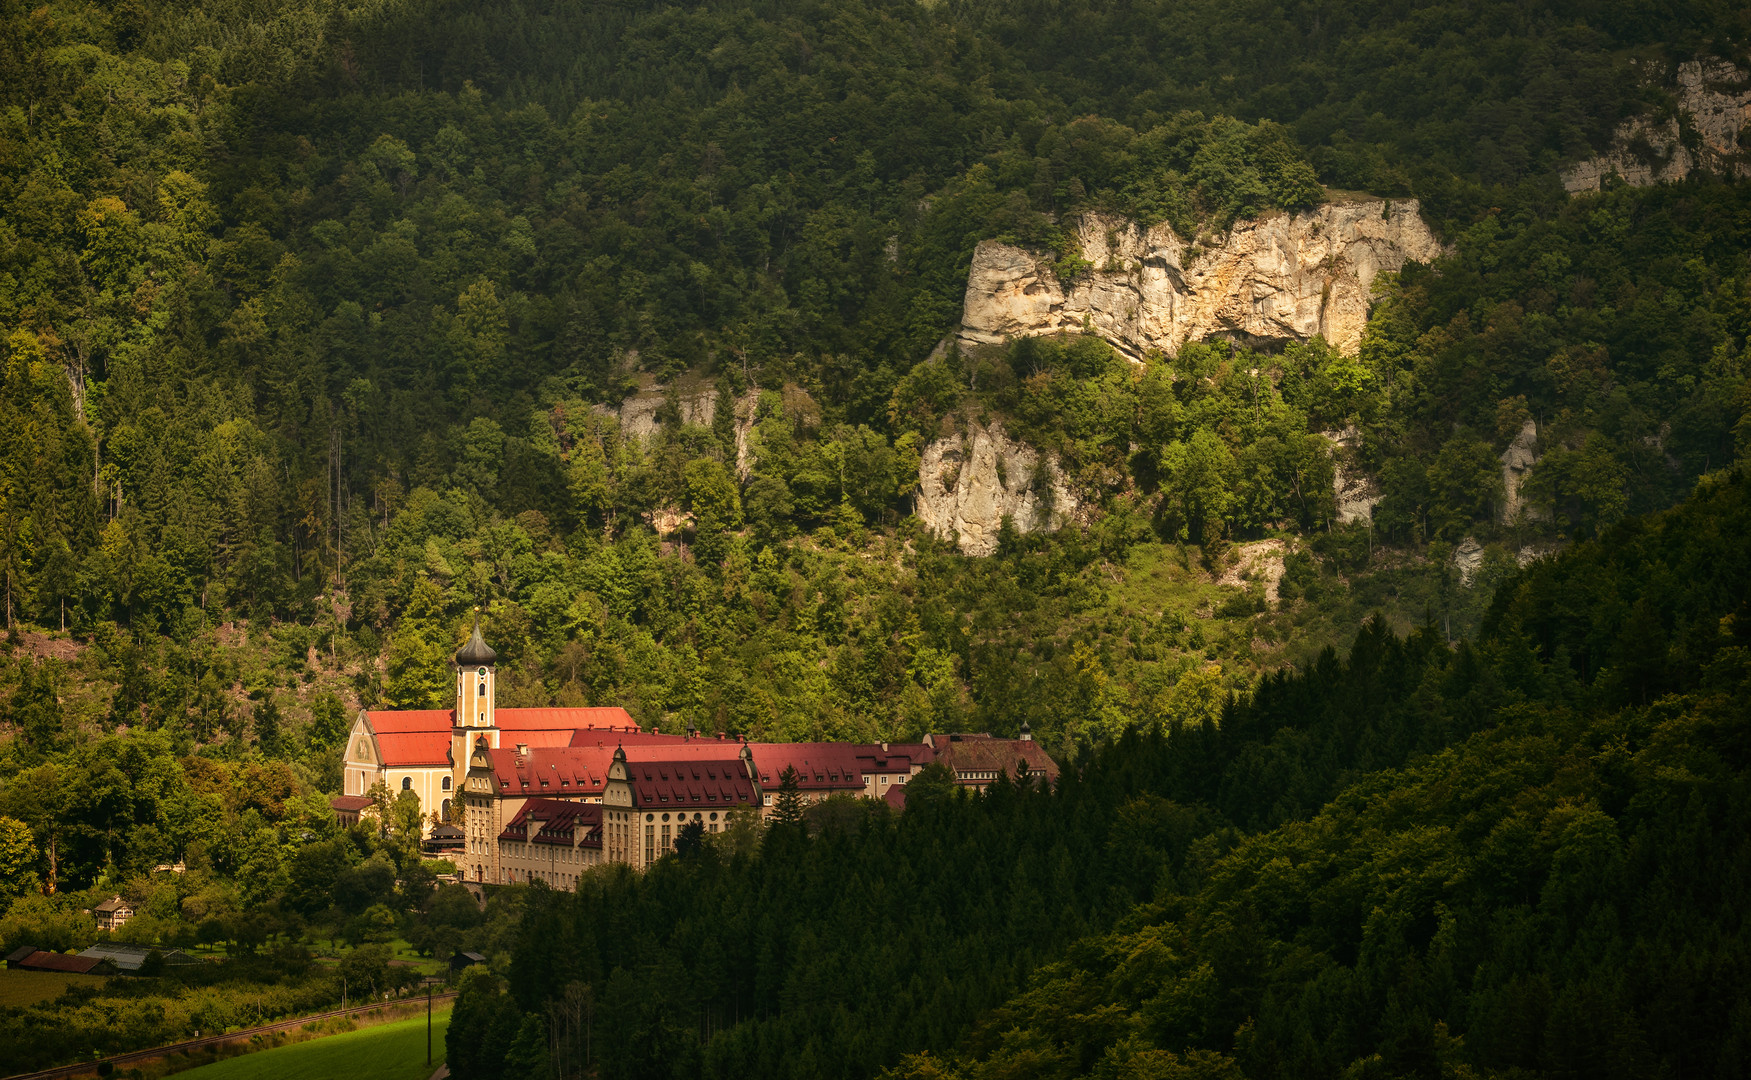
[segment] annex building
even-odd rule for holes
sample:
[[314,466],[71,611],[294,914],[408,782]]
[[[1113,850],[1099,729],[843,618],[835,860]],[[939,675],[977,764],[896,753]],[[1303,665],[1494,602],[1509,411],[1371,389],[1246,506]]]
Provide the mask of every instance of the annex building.
[[495,698],[496,654],[484,641],[477,623],[470,638],[455,655],[456,703],[452,710],[361,711],[349,736],[337,813],[354,820],[369,806],[368,793],[381,782],[393,798],[404,790],[418,795],[429,833],[438,830],[465,880],[478,883],[546,882],[556,888],[571,889],[584,871],[610,861],[642,869],[672,850],[683,826],[696,821],[707,834],[723,831],[735,812],[769,815],[786,771],[794,768],[805,803],[840,795],[878,799],[903,808],[906,783],[930,762],[941,762],[965,786],[981,790],[1001,775],[1055,783],[1059,768],[1025,729],[1018,740],[980,734],[931,734],[918,743],[757,743],[691,732],[670,734],[644,730],[621,708],[497,708]]

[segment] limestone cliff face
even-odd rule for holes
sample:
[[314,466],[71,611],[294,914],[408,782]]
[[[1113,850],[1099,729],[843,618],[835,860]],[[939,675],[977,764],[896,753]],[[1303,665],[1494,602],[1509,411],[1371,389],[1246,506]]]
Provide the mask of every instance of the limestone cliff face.
[[1079,509],[1056,462],[1046,457],[1044,483],[1035,482],[1042,458],[1034,449],[1010,439],[999,424],[985,428],[973,424],[964,437],[942,438],[928,445],[921,456],[919,488],[913,501],[918,518],[939,537],[957,536],[959,549],[968,555],[989,555],[996,550],[1002,516],[1009,515],[1020,533],[1055,529]]
[[[1680,180],[1699,168],[1721,175],[1751,177],[1751,159],[1740,142],[1741,135],[1751,124],[1751,74],[1725,60],[1709,59],[1680,64],[1671,91],[1677,111],[1674,115],[1657,118],[1641,117],[1623,123],[1616,133],[1608,153],[1579,163],[1563,173],[1563,183],[1569,192],[1596,191],[1613,172],[1634,187]],[[1681,136],[1681,122],[1698,136],[1692,146],[1686,146]]]
[[1421,218],[1416,201],[1353,200],[1332,202],[1299,214],[1278,213],[1237,224],[1210,249],[1188,262],[1185,242],[1166,223],[1146,229],[1129,220],[1100,214],[1084,214],[1075,224],[1082,255],[1095,268],[1064,286],[1041,254],[993,241],[978,244],[971,266],[959,339],[965,345],[999,344],[1008,338],[1092,329],[1133,360],[1152,350],[1172,354],[1184,343],[1221,335],[1261,341],[1305,340],[1319,333],[1341,351],[1356,350],[1368,315],[1371,285],[1377,272],[1397,270],[1408,260],[1430,261],[1442,250]]

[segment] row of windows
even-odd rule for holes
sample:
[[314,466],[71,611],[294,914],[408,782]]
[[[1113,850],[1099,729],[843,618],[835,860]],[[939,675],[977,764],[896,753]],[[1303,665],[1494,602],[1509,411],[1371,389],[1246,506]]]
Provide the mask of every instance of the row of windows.
[[527,882],[535,880],[543,880],[554,886],[567,889],[574,889],[580,875],[574,874],[549,874],[537,871],[505,869],[501,871],[501,879],[506,883]]
[[508,841],[503,843],[504,853],[507,857],[531,858],[558,863],[567,863],[571,862],[592,863],[597,860],[592,849],[543,845],[544,851],[533,850],[532,845],[525,842]]
[[[452,790],[452,776],[446,775],[441,778],[441,790],[446,791]],[[405,776],[402,778],[401,789],[404,791],[412,791],[412,776]]]

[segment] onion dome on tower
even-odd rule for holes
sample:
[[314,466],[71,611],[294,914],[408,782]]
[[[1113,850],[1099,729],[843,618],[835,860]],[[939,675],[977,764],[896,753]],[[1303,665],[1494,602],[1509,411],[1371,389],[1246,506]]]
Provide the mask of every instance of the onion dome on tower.
[[454,656],[454,663],[461,668],[495,664],[496,654],[484,641],[480,628],[477,609],[472,635],[469,639]]

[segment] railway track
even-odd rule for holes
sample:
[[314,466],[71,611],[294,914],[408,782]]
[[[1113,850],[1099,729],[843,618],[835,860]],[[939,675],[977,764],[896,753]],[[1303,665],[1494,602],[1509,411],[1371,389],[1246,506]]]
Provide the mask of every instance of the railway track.
[[[257,1035],[289,1031],[324,1020],[363,1014],[418,1003],[419,997],[408,997],[302,1016],[218,1035],[203,1037],[113,1056],[95,1061],[79,1063],[33,1072],[8,1075],[0,1080],[49,1080],[93,1074],[105,1063],[117,1067],[178,1053],[219,1046],[249,1039]],[[453,1000],[456,995],[455,990],[432,995],[432,1003]]]

